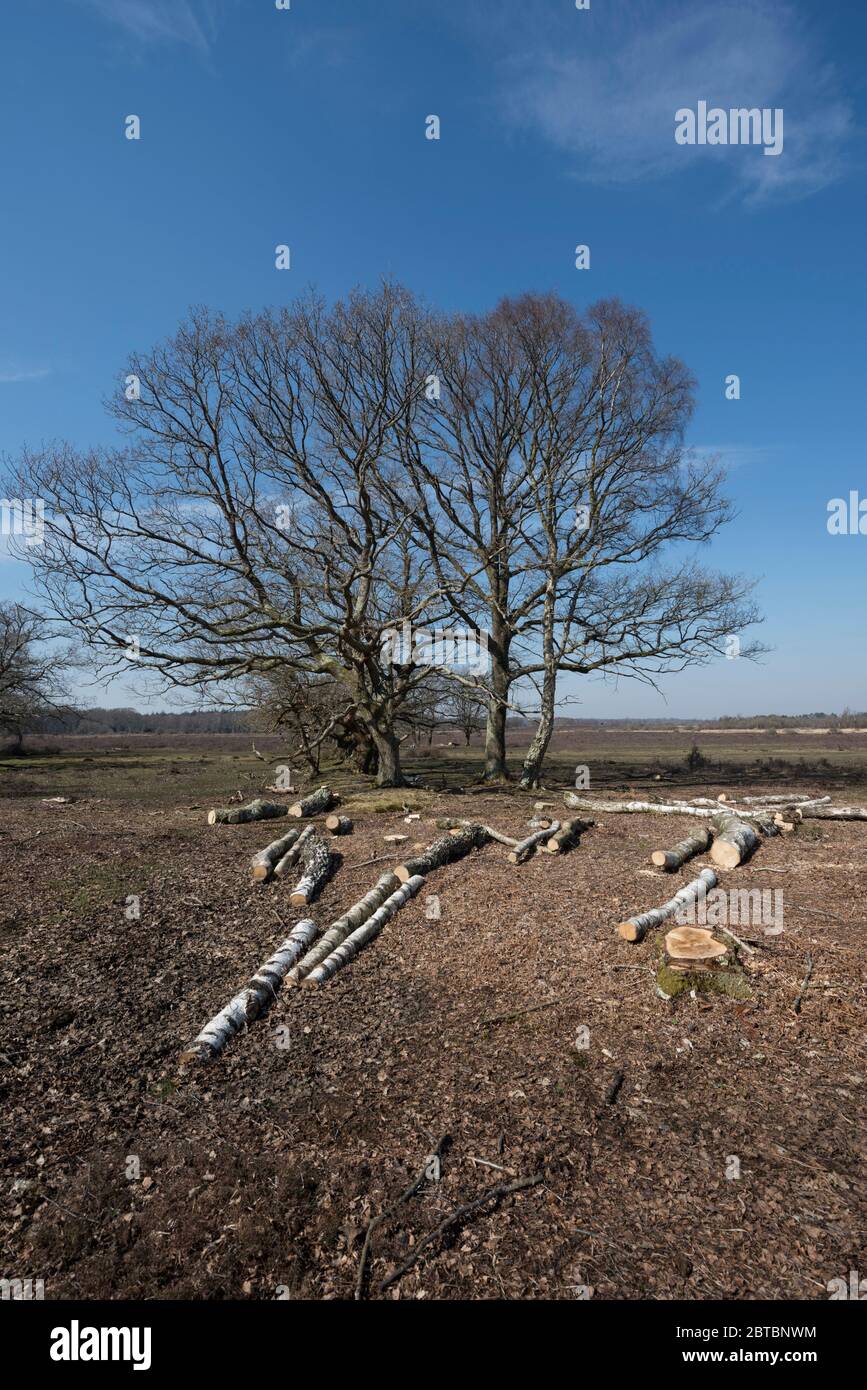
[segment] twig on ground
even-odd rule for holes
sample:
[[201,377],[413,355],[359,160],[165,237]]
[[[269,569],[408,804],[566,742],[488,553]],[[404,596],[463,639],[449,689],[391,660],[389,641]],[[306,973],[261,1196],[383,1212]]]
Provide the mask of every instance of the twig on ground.
[[811,953],[808,957],[808,963],[807,970],[798,995],[793,1007],[796,1014],[800,1013],[802,1001],[812,975],[813,969],[813,959]]
[[539,1185],[543,1182],[544,1173],[537,1173],[530,1177],[503,1184],[487,1189],[472,1201],[458,1208],[419,1241],[413,1253],[406,1262],[381,1281],[377,1288],[380,1293],[384,1292],[399,1280],[415,1266],[424,1251],[436,1240],[444,1235],[452,1228],[461,1224],[469,1217],[475,1214],[492,1201],[496,1205],[507,1196]]
[[620,1069],[615,1075],[608,1087],[605,1094],[605,1104],[613,1104],[616,1102],[625,1079],[625,1073]]
[[547,1002],[508,1013],[481,1020],[479,1027],[491,1026],[498,1023],[510,1021],[528,1014],[546,1010],[562,1003],[567,1003],[576,996],[560,996]]
[[367,1264],[372,1237],[375,1230],[382,1223],[401,1205],[421,1190],[429,1179],[429,1171],[432,1158],[440,1159],[450,1142],[450,1136],[444,1135],[439,1141],[432,1153],[426,1158],[424,1167],[419,1174],[394,1202],[369,1222],[360,1256],[354,1297],[358,1301],[363,1298]]

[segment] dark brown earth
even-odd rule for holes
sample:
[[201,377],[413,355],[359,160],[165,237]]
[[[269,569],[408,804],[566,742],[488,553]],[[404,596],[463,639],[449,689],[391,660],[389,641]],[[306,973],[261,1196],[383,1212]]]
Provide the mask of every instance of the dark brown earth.
[[[366,1225],[395,1201],[447,1135],[440,1178],[400,1205],[373,1234],[366,1297],[449,1299],[530,1298],[689,1299],[826,1299],[828,1281],[865,1268],[864,1128],[867,824],[813,824],[765,843],[752,862],[726,877],[724,886],[783,889],[785,932],[771,938],[750,927],[753,1002],[658,999],[651,970],[653,941],[630,947],[613,933],[616,921],[665,900],[704,860],[668,877],[650,869],[650,849],[679,837],[688,821],[606,814],[573,852],[512,867],[498,845],[442,870],[349,967],[319,992],[289,991],[212,1066],[179,1070],[179,1054],[298,920],[287,906],[291,881],[252,888],[246,863],[276,832],[273,825],[207,826],[207,807],[268,780],[250,755],[155,755],[113,766],[104,745],[92,767],[46,759],[4,773],[0,842],[2,1277],[44,1278],[46,1298],[352,1298]],[[359,794],[342,787],[356,832],[334,844],[344,860],[313,911],[325,926],[369,888],[393,857],[382,837],[395,832],[428,843],[436,815],[470,816],[523,833],[535,798],[516,794]],[[539,1174],[542,1181],[448,1230],[384,1296],[377,1286],[441,1220],[491,1186]],[[811,956],[814,968],[798,1013],[794,1008]],[[129,895],[140,896],[140,918],[124,915]],[[71,805],[44,805],[42,796],[74,795]],[[421,810],[422,821],[404,825],[404,806]],[[440,919],[427,916],[429,895],[439,897]]]

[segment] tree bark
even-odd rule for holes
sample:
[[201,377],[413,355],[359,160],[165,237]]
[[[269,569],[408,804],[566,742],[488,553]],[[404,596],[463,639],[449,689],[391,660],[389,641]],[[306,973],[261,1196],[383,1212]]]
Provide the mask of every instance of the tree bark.
[[335,836],[342,836],[351,834],[353,830],[353,822],[349,817],[337,815],[332,815],[327,817],[325,824],[329,832]]
[[396,866],[394,871],[401,882],[406,882],[415,875],[425,875],[437,868],[461,858],[486,843],[487,836],[482,825],[473,824],[440,837],[434,841],[422,855]]
[[363,924],[383,904],[386,899],[400,887],[400,880],[390,871],[381,876],[374,887],[342,916],[336,920],[286,977],[286,983],[292,985],[299,983],[308,973],[328,957],[346,938],[349,934]]
[[669,850],[654,850],[651,856],[653,864],[669,872],[674,872],[690,859],[708,850],[712,838],[710,830],[706,827],[700,827]]
[[867,808],[861,807],[842,807],[816,806],[809,807],[802,804],[798,808],[801,812],[804,819],[855,820],[867,820]]
[[371,727],[371,736],[376,748],[378,759],[376,782],[377,787],[400,787],[405,785],[401,767],[400,748],[400,741],[393,729],[383,729]]
[[556,854],[574,847],[579,843],[581,834],[586,830],[593,827],[594,822],[577,818],[573,818],[562,823],[558,832],[549,838],[545,846],[548,853]]
[[718,881],[716,871],[703,868],[698,877],[679,890],[674,897],[658,908],[619,923],[616,930],[623,939],[632,943],[642,942],[647,933],[675,914],[680,907],[694,901],[716,885]]
[[334,794],[327,785],[323,785],[307,797],[289,807],[287,814],[292,817],[307,819],[329,810],[335,805],[339,803],[340,798]]
[[298,861],[306,844],[315,833],[314,825],[308,825],[300,833],[298,838],[288,851],[275,863],[273,874],[275,878],[282,878]]
[[520,864],[530,857],[536,847],[557,833],[560,828],[560,822],[556,820],[553,823],[525,838],[508,854],[508,861],[513,864]]
[[[510,848],[515,848],[520,842],[486,824],[479,826],[487,838]],[[442,818],[435,821],[436,828],[447,829],[452,832],[458,830],[472,828],[475,823],[467,819],[449,818]]]
[[208,824],[238,824],[261,820],[273,819],[285,817],[288,813],[288,809],[285,804],[268,802],[260,798],[245,806],[221,809],[212,809],[208,814]]
[[340,945],[301,981],[304,987],[315,988],[324,983],[354,958],[362,947],[375,937],[402,906],[424,886],[425,880],[423,875],[418,874],[412,876],[387,898],[383,904],[370,916],[366,922],[348,935]]
[[724,811],[713,817],[712,824],[714,839],[709,853],[713,862],[723,868],[730,869],[735,868],[757,849],[761,841],[755,829],[744,820],[729,812]]
[[271,878],[276,864],[290,850],[300,837],[301,833],[300,829],[295,828],[279,839],[274,841],[252,858],[251,863],[252,878],[254,882],[263,882]]
[[484,777],[485,781],[508,781],[509,775],[506,758],[506,734],[507,704],[510,687],[508,664],[508,642],[504,627],[494,619],[489,646],[489,653],[491,661],[491,689],[486,719]]
[[331,853],[326,841],[314,835],[305,845],[302,854],[304,869],[303,875],[290,895],[290,903],[292,907],[305,907],[322,887],[328,876],[331,866]]
[[231,1037],[264,1013],[277,993],[288,971],[312,940],[316,930],[314,921],[306,920],[299,923],[277,950],[232,1000],[206,1024],[192,1045],[182,1056],[181,1061],[208,1060],[219,1055]]

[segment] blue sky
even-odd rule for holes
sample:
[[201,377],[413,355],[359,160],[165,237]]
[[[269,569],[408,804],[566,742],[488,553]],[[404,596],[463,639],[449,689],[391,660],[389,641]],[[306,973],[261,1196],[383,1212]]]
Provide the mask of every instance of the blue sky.
[[[682,356],[700,381],[691,444],[724,454],[739,517],[704,555],[707,563],[760,576],[761,638],[775,648],[760,666],[726,660],[663,682],[664,698],[626,681],[618,691],[592,683],[579,687],[583,716],[692,715],[867,707],[864,604],[867,535],[828,535],[827,501],[856,489],[867,500],[865,457],[865,83],[867,13],[860,3],[592,0],[589,12],[566,0],[293,0],[287,12],[263,0],[56,0],[50,5],[4,6],[0,26],[0,168],[5,204],[0,226],[0,451],[65,437],[81,445],[116,437],[101,405],[131,349],[145,349],[169,334],[192,303],[234,312],[288,299],[311,283],[330,297],[389,273],[442,307],[483,308],[509,292],[555,289],[578,304],[615,294],[647,310],[660,349]],[[776,159],[753,147],[685,147],[674,142],[675,110],[708,104],[783,108],[786,144]],[[0,556],[0,597],[26,591],[24,567]],[[89,693],[91,702],[133,703],[129,686]],[[273,268],[277,243],[292,247],[292,271]],[[574,248],[591,246],[591,270],[575,270]],[[141,141],[123,138],[128,114],[141,117]],[[725,377],[741,378],[741,400],[725,400]],[[424,138],[429,114],[441,117],[441,140]]]

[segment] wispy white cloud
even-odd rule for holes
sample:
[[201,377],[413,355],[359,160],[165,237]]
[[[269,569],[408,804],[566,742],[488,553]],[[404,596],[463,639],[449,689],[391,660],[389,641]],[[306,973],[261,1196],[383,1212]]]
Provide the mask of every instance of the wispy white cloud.
[[0,365],[0,384],[5,384],[32,381],[42,379],[51,374],[51,369],[47,367],[28,368],[12,365]]
[[[750,201],[807,196],[835,181],[844,170],[846,145],[853,132],[852,112],[834,68],[820,56],[816,35],[790,0],[733,0],[723,7],[712,0],[679,0],[662,6],[631,0],[609,23],[603,11],[570,12],[568,26],[562,10],[540,10],[532,39],[523,28],[500,28],[499,39],[503,46],[499,98],[510,120],[518,127],[539,133],[568,157],[569,171],[577,178],[599,184],[625,184],[672,175],[699,164],[714,164],[727,189]],[[675,112],[702,100],[712,107],[784,108],[785,144],[780,157],[766,157],[761,147],[677,145],[674,138]]]
[[714,459],[730,471],[742,468],[756,468],[772,464],[777,461],[784,446],[779,444],[751,445],[736,443],[724,443],[713,445],[693,445],[690,451],[700,459]]
[[214,39],[214,19],[213,8],[201,4],[195,5],[189,0],[81,0],[91,9],[97,12],[107,21],[124,31],[127,36],[143,44],[177,43],[189,46],[204,54],[209,53]]

